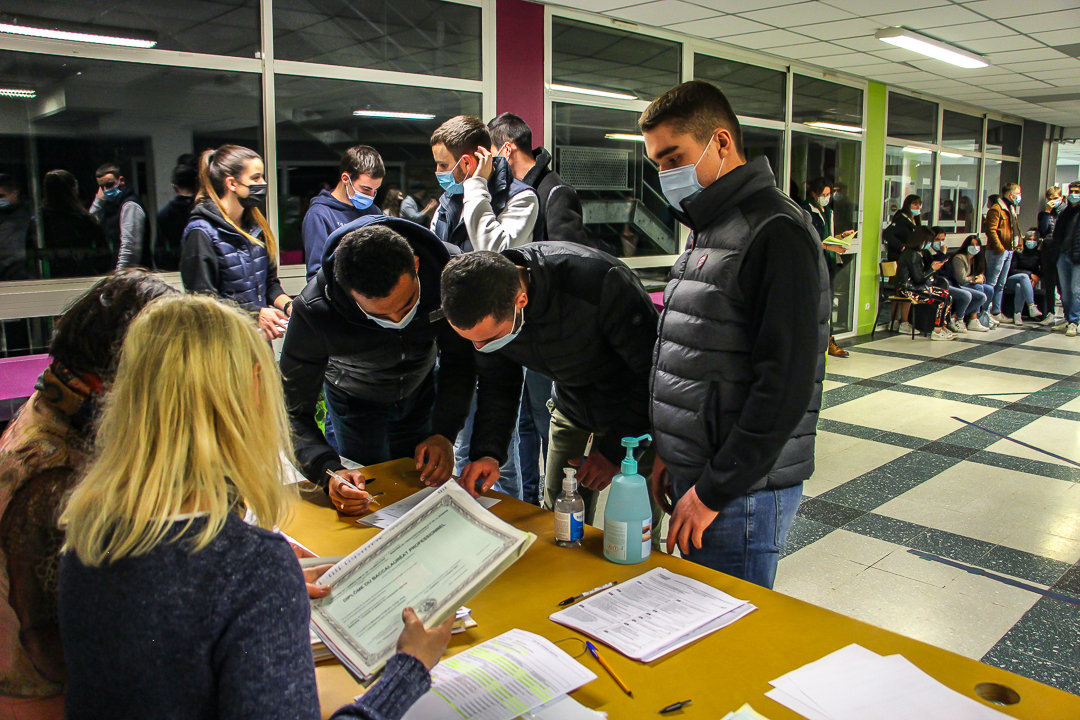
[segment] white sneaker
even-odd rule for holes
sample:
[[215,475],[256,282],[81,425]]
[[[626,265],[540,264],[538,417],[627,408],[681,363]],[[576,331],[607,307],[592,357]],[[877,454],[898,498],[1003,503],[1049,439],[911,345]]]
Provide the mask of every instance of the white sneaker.
[[956,337],[950,334],[943,328],[935,328],[929,337],[933,341],[941,341],[954,340]]
[[1042,314],[1034,303],[1028,305],[1029,316],[1033,321],[1037,320],[1041,318]]
[[1000,314],[997,318],[1000,324],[1013,324],[1015,321],[1013,317],[1007,317]]
[[1054,314],[1050,313],[1045,316],[1042,320],[1040,324],[1046,326],[1053,326],[1057,323],[1057,318]]
[[901,322],[899,328],[898,333],[903,334],[911,335],[913,331],[911,324],[907,322]]
[[948,326],[949,331],[955,334],[963,333],[966,332],[966,328],[964,326],[960,321],[955,318],[951,318],[949,321]]
[[999,312],[1000,313],[992,314],[989,316],[999,324],[1009,322],[1003,314]]
[[1013,318],[1013,322],[1018,326],[1022,326],[1024,323],[1022,316],[1020,312],[1014,314]]
[[973,318],[968,321],[967,328],[968,331],[977,332],[987,332],[988,328],[981,323],[978,318]]
[[1067,337],[1076,337],[1078,333],[1077,330],[1077,323],[1069,323],[1065,333]]

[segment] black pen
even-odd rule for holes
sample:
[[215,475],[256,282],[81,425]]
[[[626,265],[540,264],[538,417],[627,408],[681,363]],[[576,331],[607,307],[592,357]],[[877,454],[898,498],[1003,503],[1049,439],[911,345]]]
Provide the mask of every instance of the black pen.
[[665,707],[658,711],[659,714],[666,714],[671,713],[684,708],[692,703],[692,700],[685,700],[687,701],[678,702]]
[[570,605],[582,599],[586,598],[603,591],[618,584],[618,581],[612,581],[598,587],[567,599],[558,603],[559,608]]

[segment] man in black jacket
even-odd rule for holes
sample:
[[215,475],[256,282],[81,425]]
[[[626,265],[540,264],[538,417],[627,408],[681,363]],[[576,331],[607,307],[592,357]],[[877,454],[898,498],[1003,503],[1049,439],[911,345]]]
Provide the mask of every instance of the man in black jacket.
[[830,297],[828,276],[819,240],[807,214],[777,188],[766,158],[745,162],[740,124],[725,96],[714,85],[696,81],[681,84],[656,99],[639,119],[649,157],[659,164],[662,189],[676,217],[693,231],[688,247],[677,262],[667,288],[652,376],[652,418],[659,459],[654,470],[654,492],[659,502],[675,501],[667,543],[669,550],[677,543],[687,559],[771,588],[780,554],[800,503],[802,483],[813,474],[815,436],[829,334]]
[[1080,181],[1070,182],[1067,199],[1067,207],[1058,218],[1053,231],[1053,241],[1058,250],[1057,264],[1059,287],[1066,324],[1066,337],[1077,337],[1080,320]]
[[[326,403],[342,456],[366,466],[412,454],[424,480],[437,484],[449,478],[454,466],[453,443],[467,415],[475,381],[471,347],[453,332],[441,313],[440,275],[452,252],[429,231],[404,219],[366,215],[338,229],[327,240],[321,269],[294,302],[280,362],[298,462],[306,478],[327,488],[334,505],[345,514],[356,515],[366,509],[369,496],[327,476],[326,470],[338,471],[362,490],[364,477],[360,471],[344,471],[338,454],[328,445],[316,422],[315,411],[320,389],[325,388]],[[436,357],[440,365],[437,389],[435,379]]]
[[[516,420],[523,366],[553,379],[554,385],[545,506],[550,509],[560,488],[564,467],[581,462],[578,478],[586,505],[586,522],[592,522],[598,493],[610,483],[624,454],[620,439],[648,432],[648,376],[656,333],[656,310],[637,277],[624,263],[599,251],[569,243],[538,242],[500,252],[476,252],[453,258],[447,265],[442,278],[443,308],[452,327],[477,348],[478,406],[473,429],[470,460],[461,475],[461,484],[473,494],[478,480],[486,491],[499,477],[499,464],[504,460]],[[590,455],[583,459],[590,434],[596,438]]]

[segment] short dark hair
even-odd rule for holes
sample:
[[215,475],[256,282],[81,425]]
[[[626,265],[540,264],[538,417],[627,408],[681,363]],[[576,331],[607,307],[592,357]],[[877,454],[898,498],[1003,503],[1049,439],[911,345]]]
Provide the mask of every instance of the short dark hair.
[[1013,182],[1009,182],[1004,184],[1001,189],[1001,195],[1006,196],[1020,187],[1017,183]]
[[474,153],[480,147],[491,149],[491,138],[485,125],[477,116],[459,115],[443,123],[432,135],[430,139],[430,147],[443,144],[455,159],[460,159],[461,155]]
[[820,195],[827,188],[832,188],[831,184],[823,177],[812,179],[808,184],[808,191],[814,195]]
[[939,226],[933,226],[932,229],[935,236],[940,235],[947,235],[948,233],[947,229],[943,227]]
[[355,180],[361,175],[367,175],[375,179],[379,179],[385,177],[385,166],[380,154],[372,147],[365,145],[357,145],[350,148],[342,154],[339,173],[348,173],[350,179]]
[[1069,183],[1069,186],[1068,186],[1070,190],[1075,187],[1075,188],[1080,189],[1080,180],[1076,180],[1078,181],[1073,181]]
[[706,143],[718,127],[722,127],[730,132],[739,156],[744,158],[743,137],[740,123],[729,101],[721,90],[708,82],[696,80],[682,83],[667,91],[653,101],[639,118],[639,126],[642,131],[649,131],[664,123],[670,123],[676,132],[689,134],[700,143]]
[[6,173],[0,173],[0,188],[8,190],[21,191],[21,185],[14,176]]
[[416,271],[415,256],[411,247],[401,235],[385,225],[369,224],[346,235],[340,242],[335,250],[334,278],[344,289],[354,291],[367,298],[383,298],[389,295],[404,274],[412,274]]
[[531,128],[522,118],[514,114],[507,112],[499,115],[488,123],[487,128],[494,145],[501,146],[510,141],[521,151],[531,154],[533,149]]
[[111,162],[107,162],[98,167],[95,173],[95,177],[99,179],[107,175],[112,174],[118,178],[121,177],[121,172],[119,166],[115,163]]
[[442,308],[449,322],[456,327],[468,330],[489,316],[500,322],[513,318],[515,310],[515,302],[521,287],[518,269],[510,260],[498,253],[487,251],[479,251],[453,257],[443,270],[441,281]]
[[914,229],[905,246],[906,249],[921,249],[927,243],[933,240],[935,236],[934,230],[930,227],[925,225],[920,225]]
[[197,192],[200,186],[199,184],[198,169],[194,163],[180,163],[174,169],[172,175],[171,184],[180,189]]
[[49,350],[50,356],[76,375],[94,374],[106,384],[114,378],[122,344],[130,323],[146,305],[161,296],[179,292],[144,269],[126,269],[117,271],[101,279],[67,308],[59,319]]

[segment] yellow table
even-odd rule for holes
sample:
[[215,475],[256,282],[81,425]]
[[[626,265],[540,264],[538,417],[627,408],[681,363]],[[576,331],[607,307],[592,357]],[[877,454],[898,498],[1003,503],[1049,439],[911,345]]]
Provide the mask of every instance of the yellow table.
[[[452,638],[448,655],[517,627],[556,641],[570,637],[584,637],[547,619],[559,601],[612,580],[625,581],[657,565],[704,582],[757,606],[758,610],[730,626],[650,664],[633,661],[602,645],[600,650],[634,692],[634,699],[627,697],[589,655],[578,659],[597,674],[597,679],[572,695],[586,706],[606,712],[612,720],[653,717],[660,708],[677,701],[692,699],[693,705],[669,717],[717,720],[747,701],[771,720],[797,720],[802,717],[765,697],[770,680],[854,642],[882,655],[900,653],[944,684],[972,698],[979,683],[997,683],[1017,691],[1021,702],[998,709],[1009,716],[1042,720],[1080,718],[1080,697],[765,589],[671,556],[655,553],[647,562],[631,566],[614,565],[602,557],[602,532],[586,525],[584,545],[575,549],[558,548],[553,541],[552,513],[496,493],[502,499],[491,511],[504,520],[539,537],[523,558],[468,603],[479,626]],[[320,555],[349,554],[378,532],[337,514],[321,491],[299,503],[285,531]],[[422,488],[412,460],[401,460],[365,468],[371,491],[385,491],[378,501],[385,506]],[[338,663],[328,663],[316,669],[321,704],[325,718],[363,691]],[[571,650],[576,643],[562,643]]]

